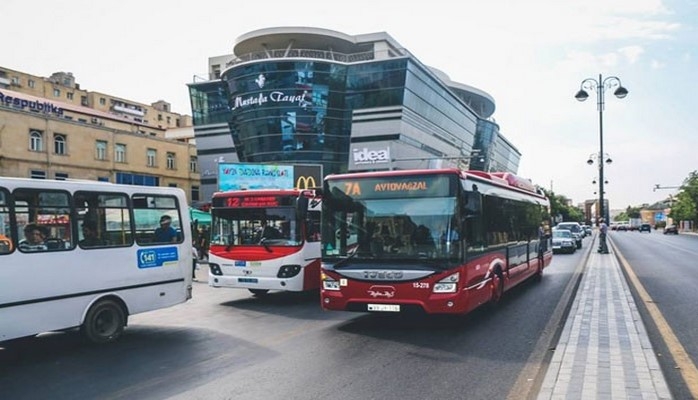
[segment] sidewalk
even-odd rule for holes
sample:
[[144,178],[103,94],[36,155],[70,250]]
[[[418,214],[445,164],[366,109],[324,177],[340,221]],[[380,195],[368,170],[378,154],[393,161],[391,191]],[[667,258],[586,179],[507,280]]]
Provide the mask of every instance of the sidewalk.
[[578,290],[538,396],[538,400],[557,399],[563,400],[578,399],[671,399],[670,392],[629,289],[614,253],[616,249],[609,243],[610,254],[599,254],[596,250],[598,246],[598,235],[589,246],[593,246]]

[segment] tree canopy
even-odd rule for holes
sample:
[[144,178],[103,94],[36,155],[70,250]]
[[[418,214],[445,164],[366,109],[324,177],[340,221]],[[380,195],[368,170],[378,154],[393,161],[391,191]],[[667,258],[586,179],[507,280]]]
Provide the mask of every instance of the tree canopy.
[[698,225],[698,171],[692,171],[684,181],[677,196],[674,197],[669,216],[675,221],[692,221],[694,226]]

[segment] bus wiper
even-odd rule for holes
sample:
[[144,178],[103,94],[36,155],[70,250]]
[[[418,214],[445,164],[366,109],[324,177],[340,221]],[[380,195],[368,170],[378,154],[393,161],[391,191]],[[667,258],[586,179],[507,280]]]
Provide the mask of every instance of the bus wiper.
[[334,266],[334,267],[338,267],[342,265],[347,263],[347,262],[358,254],[358,252],[359,246],[356,246],[351,253],[348,253],[346,257],[337,262]]
[[259,243],[259,244],[263,245],[265,249],[269,252],[272,252],[272,250],[270,246],[266,243],[267,239],[268,238],[262,238]]

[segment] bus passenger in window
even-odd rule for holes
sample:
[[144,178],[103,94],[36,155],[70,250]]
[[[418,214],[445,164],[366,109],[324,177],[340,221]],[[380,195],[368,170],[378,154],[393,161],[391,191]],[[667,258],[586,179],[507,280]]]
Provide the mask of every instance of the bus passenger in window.
[[34,223],[28,223],[24,228],[24,232],[25,238],[20,241],[18,246],[20,250],[27,251],[43,251],[47,250],[47,246],[45,243],[46,238],[48,235],[47,229],[44,227]]
[[105,242],[99,236],[97,226],[95,222],[88,220],[83,222],[82,227],[83,239],[79,243],[81,247],[91,247],[104,246]]
[[176,230],[171,226],[172,218],[168,215],[163,215],[160,219],[160,227],[155,229],[154,234],[154,243],[176,243],[178,239],[178,235]]

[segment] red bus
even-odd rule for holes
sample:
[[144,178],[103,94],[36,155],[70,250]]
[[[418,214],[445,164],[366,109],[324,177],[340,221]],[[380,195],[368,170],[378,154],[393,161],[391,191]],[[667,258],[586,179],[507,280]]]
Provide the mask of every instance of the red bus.
[[278,189],[221,191],[213,195],[211,209],[211,237],[209,253],[209,270],[208,285],[214,287],[245,288],[255,295],[264,295],[270,290],[303,291],[319,288],[320,252],[320,224],[321,202],[312,190]]
[[327,310],[399,312],[417,309],[427,313],[458,314],[466,313],[486,303],[497,303],[506,291],[530,278],[542,278],[543,270],[552,261],[552,250],[541,224],[549,224],[549,201],[529,181],[507,173],[490,173],[452,169],[412,170],[354,173],[327,176],[324,181],[322,221],[323,225],[321,305]]

